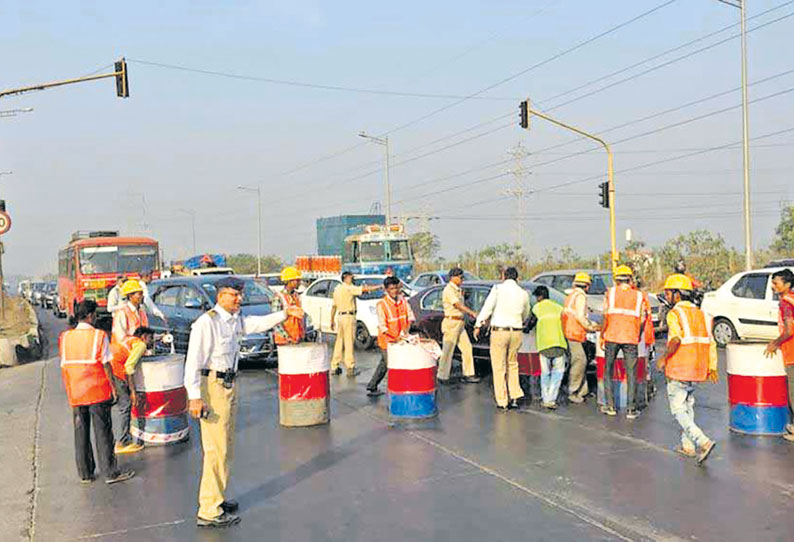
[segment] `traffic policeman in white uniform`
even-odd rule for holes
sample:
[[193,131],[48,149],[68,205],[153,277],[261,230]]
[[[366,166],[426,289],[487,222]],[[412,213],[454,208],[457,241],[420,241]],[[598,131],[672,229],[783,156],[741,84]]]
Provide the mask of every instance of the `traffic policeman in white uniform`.
[[190,415],[200,419],[201,441],[203,453],[203,466],[198,501],[197,525],[203,527],[224,527],[241,521],[235,513],[239,503],[225,498],[230,472],[230,459],[233,455],[233,447],[237,398],[236,380],[241,340],[245,334],[264,333],[285,320],[287,316],[303,317],[302,309],[294,307],[264,316],[241,316],[240,311],[244,282],[236,277],[226,277],[215,283],[217,290],[217,302],[214,307],[195,321],[192,326],[185,368],[184,382],[188,397]]

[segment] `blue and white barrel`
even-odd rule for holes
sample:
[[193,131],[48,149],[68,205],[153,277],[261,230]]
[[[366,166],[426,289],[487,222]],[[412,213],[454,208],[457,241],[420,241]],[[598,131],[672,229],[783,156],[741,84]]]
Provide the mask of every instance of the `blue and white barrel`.
[[437,359],[429,349],[413,342],[391,343],[388,347],[388,395],[389,413],[393,419],[419,419],[437,416],[436,393],[436,377]]
[[754,435],[779,435],[785,433],[785,425],[789,422],[788,393],[786,373],[780,350],[771,358],[767,358],[764,354],[766,343],[750,343],[744,344],[732,343],[727,345],[726,350],[730,412],[729,429],[735,432]]
[[170,444],[187,440],[189,433],[187,410],[187,395],[184,386],[184,355],[167,354],[143,357],[133,378],[136,390],[143,399],[131,412],[131,424],[130,431],[132,436],[149,444]]

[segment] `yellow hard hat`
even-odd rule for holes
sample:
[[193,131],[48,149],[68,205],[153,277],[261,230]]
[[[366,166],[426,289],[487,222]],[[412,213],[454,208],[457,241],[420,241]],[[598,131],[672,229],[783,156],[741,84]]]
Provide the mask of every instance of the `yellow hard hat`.
[[591,284],[592,280],[589,274],[585,272],[580,272],[575,275],[573,283]]
[[626,265],[620,265],[615,269],[614,274],[615,277],[619,277],[623,276],[625,277],[629,277],[633,276],[633,272],[631,268]]
[[693,285],[691,280],[688,276],[681,274],[673,274],[668,276],[665,282],[664,287],[665,290],[693,290]]
[[134,279],[125,281],[121,287],[121,293],[125,297],[137,292],[143,292],[143,289],[139,281]]
[[289,282],[289,281],[301,279],[302,275],[300,271],[296,267],[288,266],[281,271],[280,280],[284,282]]

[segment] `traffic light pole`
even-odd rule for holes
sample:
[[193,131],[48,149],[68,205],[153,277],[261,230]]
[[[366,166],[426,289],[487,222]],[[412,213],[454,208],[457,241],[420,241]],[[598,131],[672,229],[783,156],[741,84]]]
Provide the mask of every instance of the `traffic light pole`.
[[43,90],[50,88],[108,78],[117,78],[117,93],[119,97],[128,97],[127,74],[126,62],[123,58],[116,63],[116,67],[114,72],[64,80],[19,88],[0,91],[0,98],[17,95],[29,92]]
[[[598,143],[603,146],[607,153],[609,200],[610,228],[611,255],[612,271],[617,267],[619,255],[617,250],[616,233],[615,202],[615,190],[613,164],[613,154],[610,145],[599,137],[567,124],[531,108],[527,99],[521,106],[522,115],[525,108],[528,115],[534,115],[539,117],[551,123],[574,132]],[[527,117],[527,126],[522,126],[528,129],[528,116]]]

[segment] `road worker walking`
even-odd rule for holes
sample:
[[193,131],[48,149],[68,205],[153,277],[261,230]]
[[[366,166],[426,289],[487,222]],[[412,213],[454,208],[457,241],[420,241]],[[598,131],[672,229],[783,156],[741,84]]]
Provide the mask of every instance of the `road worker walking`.
[[573,290],[565,299],[563,312],[561,317],[564,335],[568,343],[570,352],[570,365],[568,391],[569,401],[575,404],[582,404],[589,392],[586,375],[587,359],[583,344],[587,339],[587,333],[598,330],[600,326],[590,321],[587,315],[587,294],[592,282],[590,275],[584,272],[580,272],[575,275],[573,283]]

